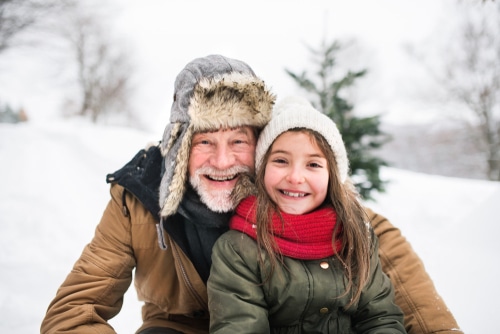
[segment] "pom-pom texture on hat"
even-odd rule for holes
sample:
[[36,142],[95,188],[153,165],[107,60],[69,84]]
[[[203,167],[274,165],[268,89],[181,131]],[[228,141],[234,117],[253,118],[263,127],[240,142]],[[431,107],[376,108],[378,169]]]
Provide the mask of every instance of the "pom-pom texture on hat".
[[261,133],[256,148],[256,168],[258,169],[263,162],[262,159],[265,154],[279,135],[293,128],[305,128],[313,130],[317,132],[323,136],[329,144],[334,154],[338,168],[340,180],[343,184],[348,177],[349,165],[347,155],[344,143],[336,125],[329,117],[317,110],[305,99],[301,97],[291,96],[283,99],[276,104],[271,120]]

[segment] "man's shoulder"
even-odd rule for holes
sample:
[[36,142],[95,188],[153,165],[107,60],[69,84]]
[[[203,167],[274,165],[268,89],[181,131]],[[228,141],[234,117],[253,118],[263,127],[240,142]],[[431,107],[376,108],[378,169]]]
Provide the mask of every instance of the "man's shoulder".
[[154,216],[158,216],[160,210],[159,205],[159,198],[158,191],[163,171],[163,159],[159,144],[155,144],[147,147],[138,151],[132,159],[122,167],[116,171],[107,175],[106,180],[107,183],[116,184],[120,185],[128,192],[135,196]]
[[377,236],[379,236],[387,232],[395,229],[395,228],[392,224],[386,217],[370,208],[366,207],[364,207],[367,217]]

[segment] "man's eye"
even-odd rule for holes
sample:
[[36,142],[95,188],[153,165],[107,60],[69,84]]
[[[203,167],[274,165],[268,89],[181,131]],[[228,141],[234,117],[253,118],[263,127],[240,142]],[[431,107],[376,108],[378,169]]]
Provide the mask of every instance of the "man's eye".
[[232,142],[235,144],[245,144],[249,142],[247,138],[243,138],[241,139],[236,139]]

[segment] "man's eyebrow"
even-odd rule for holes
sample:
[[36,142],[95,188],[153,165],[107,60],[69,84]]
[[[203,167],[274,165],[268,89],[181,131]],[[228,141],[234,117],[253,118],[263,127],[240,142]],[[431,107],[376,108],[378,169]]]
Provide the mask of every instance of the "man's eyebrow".
[[247,135],[252,131],[247,127],[239,127],[234,129],[237,130],[238,133],[242,133]]
[[236,126],[238,127],[223,128],[215,129],[204,131],[196,132],[201,134],[206,133],[215,133],[219,131],[236,131],[243,133],[248,134],[250,130],[249,130],[247,126]]

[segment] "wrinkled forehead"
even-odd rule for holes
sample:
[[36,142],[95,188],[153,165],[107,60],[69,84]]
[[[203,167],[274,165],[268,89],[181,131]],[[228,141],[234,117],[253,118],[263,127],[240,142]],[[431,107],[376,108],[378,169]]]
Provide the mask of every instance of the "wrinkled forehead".
[[223,133],[232,132],[244,134],[250,137],[255,140],[258,136],[260,130],[256,127],[250,126],[237,126],[239,127],[221,128],[217,130],[211,130],[196,132],[195,135],[198,134],[211,133],[209,134],[218,133]]

